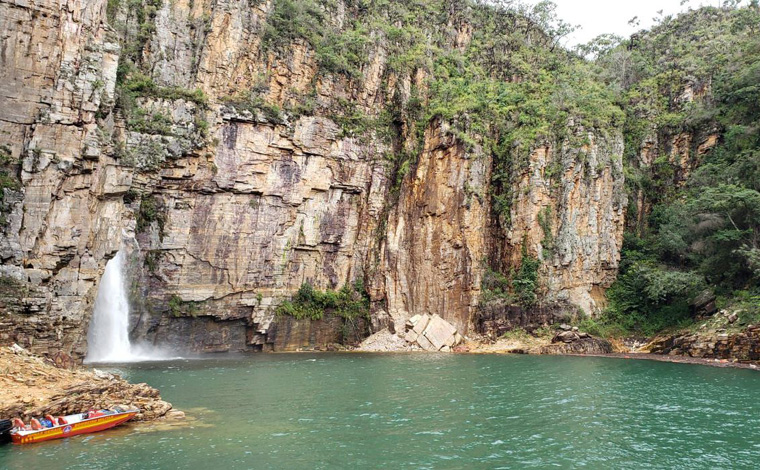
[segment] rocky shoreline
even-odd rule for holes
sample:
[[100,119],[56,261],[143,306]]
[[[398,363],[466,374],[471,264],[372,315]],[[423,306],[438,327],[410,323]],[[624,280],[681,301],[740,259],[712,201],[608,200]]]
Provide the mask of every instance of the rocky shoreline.
[[[646,360],[759,370],[760,327],[751,325],[742,331],[717,334],[685,332],[657,338],[645,345],[631,345],[592,336],[568,325],[560,325],[552,334],[548,331],[538,336],[519,331],[494,339],[483,336],[462,337],[436,323],[440,318],[424,318],[431,325],[431,331],[420,327],[416,333],[414,327],[423,323],[415,322],[403,337],[385,329],[370,336],[355,348],[326,349],[356,352],[449,352],[469,354],[524,354],[599,357]],[[25,419],[46,414],[60,415],[73,414],[92,408],[105,408],[122,405],[139,408],[141,412],[136,416],[135,421],[152,421],[167,417],[180,419],[184,414],[162,399],[158,390],[146,384],[132,384],[115,375],[37,356],[16,345],[0,348],[0,417],[19,417]],[[435,328],[443,328],[452,339],[444,334],[439,348],[423,347],[417,342],[419,338],[428,336],[435,339]]]
[[165,417],[182,418],[183,413],[173,409],[172,404],[162,400],[158,390],[145,384],[132,384],[116,375],[105,373],[96,369],[90,370],[80,367],[63,368],[56,365],[50,360],[36,356],[18,346],[0,347],[0,417],[5,418],[19,417],[25,420],[46,414],[59,415],[75,414],[92,408],[99,409],[122,405],[141,409],[134,421],[150,421]]
[[[553,334],[532,335],[520,330],[496,339],[478,335],[463,338],[457,346],[442,351],[476,354],[520,354],[581,356],[652,360],[656,361],[751,369],[756,370],[760,368],[760,326],[749,325],[745,330],[731,333],[687,332],[654,338],[646,343],[627,344],[622,341],[595,337],[568,325],[560,325]],[[409,335],[399,336],[386,329],[372,335],[351,351],[358,352],[399,352],[426,351],[417,344],[409,341]]]

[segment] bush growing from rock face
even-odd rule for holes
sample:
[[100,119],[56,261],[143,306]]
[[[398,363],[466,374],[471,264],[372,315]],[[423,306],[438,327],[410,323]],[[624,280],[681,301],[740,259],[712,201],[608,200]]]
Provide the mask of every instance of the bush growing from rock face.
[[318,320],[323,318],[325,314],[331,313],[346,319],[369,318],[369,298],[364,290],[363,283],[358,280],[353,284],[346,284],[339,291],[329,290],[321,291],[317,290],[308,282],[303,283],[295,295],[289,300],[284,301],[276,308],[276,314],[292,316],[299,320],[303,319]]
[[5,213],[7,209],[5,202],[5,190],[16,191],[21,190],[21,184],[17,176],[15,167],[17,166],[17,162],[12,157],[10,149],[4,146],[0,146],[0,225],[4,226],[6,222],[5,217]]
[[166,216],[164,213],[162,208],[155,197],[151,195],[144,195],[141,199],[140,208],[136,217],[136,229],[137,233],[146,231],[154,221],[157,223],[160,238],[163,238],[166,220]]
[[196,316],[200,310],[199,302],[189,301],[183,301],[178,295],[172,295],[168,303],[169,311],[173,317],[190,316]]

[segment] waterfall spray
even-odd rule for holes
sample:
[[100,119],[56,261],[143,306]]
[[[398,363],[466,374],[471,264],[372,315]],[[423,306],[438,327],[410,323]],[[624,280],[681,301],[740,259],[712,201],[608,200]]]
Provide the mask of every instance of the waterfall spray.
[[92,318],[88,332],[88,350],[84,363],[113,363],[181,359],[182,357],[169,355],[166,351],[148,344],[131,344],[129,337],[129,305],[126,287],[127,283],[124,275],[125,255],[123,251],[119,251],[114,258],[107,262],[99,287],[95,302]]
[[123,269],[125,257],[123,251],[119,251],[116,256],[107,263],[98,291],[95,302],[93,315],[88,333],[88,351],[85,362],[118,362],[134,360],[129,339],[129,307],[127,294],[124,285]]

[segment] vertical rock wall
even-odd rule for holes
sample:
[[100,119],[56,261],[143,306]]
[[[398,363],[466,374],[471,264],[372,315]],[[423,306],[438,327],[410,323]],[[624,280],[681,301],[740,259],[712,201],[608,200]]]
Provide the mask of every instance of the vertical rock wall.
[[596,313],[605,306],[604,290],[615,281],[622,243],[626,200],[622,168],[623,140],[621,134],[604,135],[577,129],[576,136],[583,137],[584,145],[572,145],[566,141],[554,143],[535,149],[530,156],[528,168],[518,178],[511,209],[511,229],[506,234],[503,260],[508,265],[519,265],[525,243],[525,253],[542,261],[543,296],[546,300],[568,302],[582,309],[588,314]]
[[397,331],[404,331],[404,322],[414,314],[438,314],[464,332],[468,329],[471,316],[477,304],[484,261],[487,256],[488,194],[490,159],[479,149],[467,150],[465,145],[452,136],[441,122],[433,122],[425,133],[423,149],[416,167],[404,181],[398,201],[389,217],[386,240],[381,262],[387,309]]
[[18,192],[6,189],[3,210],[6,222],[0,237],[1,275],[5,285],[0,316],[0,341],[15,341],[43,352],[54,353],[61,349],[83,353],[86,328],[98,281],[107,260],[120,246],[123,206],[120,195],[130,186],[130,176],[102,149],[94,116],[100,107],[113,101],[119,47],[104,20],[105,1],[21,2],[1,1],[0,6],[0,26],[2,46],[0,57],[0,143],[11,157],[21,188]]
[[[390,72],[384,40],[373,41],[359,80],[321,71],[314,49],[299,39],[279,55],[261,50],[263,28],[273,2],[161,2],[149,20],[155,27],[149,40],[134,45],[140,28],[125,4],[111,13],[117,29],[107,26],[105,1],[13,3],[0,0],[3,53],[0,58],[0,140],[17,162],[20,191],[6,190],[4,208],[8,221],[0,237],[3,283],[16,287],[0,291],[0,342],[14,341],[43,353],[61,350],[81,356],[86,349],[86,331],[98,282],[108,258],[123,246],[129,251],[134,338],[202,351],[261,349],[274,316],[274,307],[306,281],[323,290],[364,278],[373,301],[373,325],[400,324],[416,313],[438,314],[466,332],[479,301],[484,270],[495,255],[506,268],[519,265],[522,243],[543,260],[543,296],[566,300],[592,313],[615,275],[623,221],[620,137],[589,133],[587,145],[553,143],[532,153],[528,167],[514,181],[511,231],[494,235],[490,200],[491,156],[477,145],[465,145],[438,119],[427,124],[413,167],[394,189],[389,153],[414,147],[415,124],[397,116],[392,139],[374,128],[351,135],[338,118],[349,104],[369,119],[377,119],[385,109],[426,91],[424,71]],[[122,108],[114,108],[117,65],[133,54],[161,92],[135,99],[146,123],[133,123]],[[267,108],[249,109],[230,103],[229,98],[260,87]],[[266,110],[297,105],[310,92],[311,112],[268,116]],[[540,212],[549,213],[552,247],[546,247],[546,234],[538,220]],[[340,4],[329,21],[342,25],[347,11]],[[465,48],[471,34],[457,35],[457,48]],[[201,89],[204,100],[176,91]]]

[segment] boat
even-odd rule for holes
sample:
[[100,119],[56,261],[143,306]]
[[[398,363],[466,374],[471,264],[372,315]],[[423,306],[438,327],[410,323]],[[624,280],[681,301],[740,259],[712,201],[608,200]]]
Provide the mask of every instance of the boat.
[[57,419],[61,424],[34,430],[33,429],[14,427],[10,433],[13,444],[29,444],[101,431],[115,427],[133,418],[140,411],[135,409],[129,410],[124,410],[120,408],[115,408],[64,416],[63,419]]

